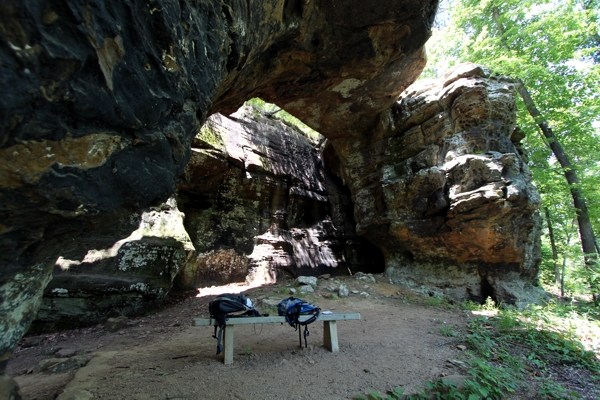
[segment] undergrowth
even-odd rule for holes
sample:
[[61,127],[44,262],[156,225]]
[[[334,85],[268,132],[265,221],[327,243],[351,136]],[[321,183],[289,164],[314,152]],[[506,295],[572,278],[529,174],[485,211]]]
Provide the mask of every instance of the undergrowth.
[[[559,399],[597,398],[600,388],[600,326],[596,308],[585,306],[567,305],[554,301],[544,306],[531,306],[523,312],[511,307],[498,306],[489,299],[484,305],[476,305],[471,302],[462,303],[459,308],[473,316],[464,327],[441,325],[439,333],[444,336],[453,336],[467,347],[461,365],[466,379],[459,383],[442,378],[428,382],[414,394],[405,394],[401,387],[384,394],[373,391],[366,395],[358,395],[355,399],[409,399],[452,399],[463,400],[520,398]],[[570,383],[569,374],[582,374],[586,377],[579,385]]]
[[306,138],[315,143],[322,139],[322,136],[317,132],[292,115],[281,109],[277,106],[273,104],[265,102],[265,101],[259,98],[254,98],[247,101],[247,103],[255,109],[255,117],[261,116],[261,112],[265,115],[267,115],[271,118],[279,120],[290,126],[297,128]]

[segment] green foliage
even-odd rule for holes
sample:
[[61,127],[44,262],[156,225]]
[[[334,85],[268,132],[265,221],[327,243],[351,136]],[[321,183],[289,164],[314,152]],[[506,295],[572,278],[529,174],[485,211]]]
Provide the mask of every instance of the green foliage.
[[538,378],[538,396],[544,399],[575,399],[583,397],[576,392],[567,390],[559,384],[554,382],[551,378]]
[[[596,190],[600,177],[600,37],[599,33],[600,5],[598,0],[449,0],[442,3],[443,13],[427,45],[428,65],[422,77],[440,77],[449,67],[468,61],[484,65],[499,73],[521,79],[530,92],[543,117],[552,128],[569,157],[580,181],[579,187],[586,201],[590,218],[596,232],[600,231],[600,191]],[[560,259],[566,258],[570,289],[579,292],[590,286],[590,281],[600,281],[600,273],[584,269],[581,247],[577,248],[577,226],[573,224],[575,211],[562,168],[555,159],[537,125],[519,98],[518,103],[518,125],[526,134],[523,144],[529,157],[529,166],[544,205],[551,208]],[[553,264],[547,238],[544,238],[543,280],[552,281]]]
[[[468,321],[465,328],[451,327],[466,344],[470,350],[465,353],[464,370],[470,377],[461,385],[442,379],[426,382],[416,395],[404,395],[402,391],[382,395],[373,391],[367,396],[356,397],[362,399],[460,399],[465,400],[510,398],[524,392],[527,381],[533,379],[538,391],[536,398],[547,399],[580,399],[580,394],[553,381],[552,377],[557,368],[564,367],[589,370],[593,379],[600,380],[600,363],[598,359],[600,352],[600,325],[596,308],[550,302],[544,306],[532,306],[524,311],[505,306],[499,307],[489,300],[485,305],[476,305],[466,302],[462,308],[474,314],[484,314],[493,316],[475,316]],[[442,325],[440,330],[449,328]]]
[[246,104],[251,106],[255,111],[254,115],[258,117],[261,113],[269,115],[273,118],[280,120],[290,126],[294,127],[304,134],[308,139],[315,143],[322,139],[322,135],[314,130],[292,115],[281,109],[274,104],[268,103],[259,98],[254,98],[247,101]]
[[502,312],[497,319],[496,325],[500,332],[505,332],[510,331],[514,329],[520,325],[520,321],[516,316],[506,312]]
[[481,307],[482,310],[491,311],[497,310],[497,306],[495,302],[491,297],[487,297],[484,303]]
[[507,336],[508,340],[523,341],[529,345],[533,354],[538,358],[546,360],[552,360],[564,365],[577,365],[600,374],[600,366],[595,352],[600,352],[600,343],[596,343],[600,333],[600,325],[597,320],[597,315],[590,315],[585,307],[579,309],[575,306],[558,304],[554,302],[544,307],[532,306],[521,314],[525,319],[524,326],[528,329],[518,330]]
[[458,335],[458,333],[456,329],[456,325],[446,325],[445,323],[440,326],[440,332],[443,336],[454,337]]
[[[428,307],[441,307],[439,308],[449,309],[453,308],[453,306],[449,300],[447,298],[443,297],[431,296],[429,296],[425,298],[424,302],[427,308]],[[409,299],[409,295],[405,298]]]
[[501,399],[506,397],[507,394],[515,392],[520,382],[520,377],[511,369],[495,363],[481,359],[477,357],[473,357],[467,364],[471,367],[468,372],[474,379],[465,382],[465,392],[470,395],[481,396],[481,398]]
[[440,306],[442,303],[442,298],[436,297],[427,297],[425,300],[426,307],[427,306],[434,306],[432,307]]
[[479,305],[470,300],[466,300],[460,304],[460,307],[462,310],[471,311],[479,309]]
[[201,140],[212,147],[221,150],[225,151],[225,143],[224,143],[221,135],[209,120],[202,126],[196,136],[197,139]]

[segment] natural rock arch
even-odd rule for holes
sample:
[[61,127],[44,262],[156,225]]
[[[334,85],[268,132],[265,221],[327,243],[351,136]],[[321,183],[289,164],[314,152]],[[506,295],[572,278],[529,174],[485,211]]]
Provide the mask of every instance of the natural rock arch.
[[[424,48],[436,10],[438,0],[407,0],[390,2],[270,0],[252,3],[239,1],[129,1],[113,2],[64,0],[57,1],[5,1],[1,14],[0,69],[1,110],[0,129],[0,291],[3,302],[0,306],[0,374],[37,311],[43,289],[65,241],[72,239],[103,213],[133,210],[166,200],[189,159],[192,140],[210,113],[232,113],[246,100],[257,95],[282,107],[327,137],[341,162],[337,173],[352,190],[359,232],[378,242],[400,281],[413,268],[420,277],[431,272],[414,255],[422,242],[448,249],[442,238],[411,243],[403,238],[423,231],[408,223],[385,221],[385,209],[394,203],[379,180],[392,168],[399,183],[406,160],[433,173],[436,162],[432,153],[406,154],[405,159],[363,171],[371,156],[389,158],[383,145],[408,146],[414,131],[397,131],[396,125],[411,128],[410,110],[420,105],[419,95],[396,106],[397,97],[418,76],[425,63]],[[537,270],[535,251],[522,252],[523,241],[506,243],[506,254],[512,254],[508,263],[478,255],[465,248],[466,260],[453,255],[445,267],[455,269],[467,264],[470,271],[490,271],[488,282],[502,278],[506,265],[519,282],[532,283]],[[509,174],[521,168],[520,160],[501,155],[510,148],[476,147],[481,156],[457,161],[451,173],[474,161],[492,170],[506,167]],[[535,200],[516,216],[527,246],[535,249]],[[425,196],[437,213],[445,211],[442,182]],[[473,67],[463,78],[480,85],[486,74]],[[449,112],[455,125],[464,111],[457,106],[435,112]],[[496,204],[507,199],[499,194],[508,186],[496,177]],[[521,189],[522,199],[533,193],[526,184]],[[431,207],[415,202],[415,207],[426,214]],[[513,90],[508,82],[502,94],[508,96]],[[505,132],[501,143],[509,143],[510,132]],[[400,268],[407,259],[409,268]],[[468,234],[478,235],[478,228]]]

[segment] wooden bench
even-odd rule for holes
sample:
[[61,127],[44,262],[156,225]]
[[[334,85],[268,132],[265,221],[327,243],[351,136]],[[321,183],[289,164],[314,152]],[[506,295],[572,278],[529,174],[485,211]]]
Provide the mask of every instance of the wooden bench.
[[[251,324],[282,323],[287,323],[284,316],[269,316],[265,317],[247,317],[231,318],[227,321],[223,339],[224,353],[223,364],[233,364],[233,351],[234,329],[234,325]],[[337,321],[354,320],[360,320],[360,313],[333,313],[331,314],[321,314],[317,321],[323,321],[324,325],[323,340],[325,347],[332,352],[339,352],[338,338],[337,333]],[[195,318],[193,321],[193,326],[209,326],[218,325],[216,320],[211,318]],[[301,315],[299,320],[303,321],[311,317],[311,315]]]

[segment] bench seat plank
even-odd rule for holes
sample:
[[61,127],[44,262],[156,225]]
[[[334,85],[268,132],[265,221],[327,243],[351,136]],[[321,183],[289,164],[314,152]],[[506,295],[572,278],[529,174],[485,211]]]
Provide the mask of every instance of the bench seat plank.
[[[227,320],[227,325],[255,324],[276,323],[286,323],[285,316],[269,316],[267,317],[232,317]],[[317,320],[318,321],[331,321],[354,320],[360,320],[360,313],[334,313],[330,314],[321,314]],[[217,325],[217,321],[211,318],[193,318],[193,326],[206,326]],[[300,315],[300,321],[303,321],[311,317],[311,315]]]
[[[284,316],[269,316],[267,317],[231,317],[226,322],[226,327],[223,332],[224,359],[223,360],[224,364],[233,364],[234,325],[253,324],[280,323],[287,323]],[[339,352],[337,329],[337,321],[350,320],[360,320],[360,313],[333,313],[331,314],[321,314],[315,322],[322,321],[324,325],[323,338],[324,344],[327,349],[332,352]],[[194,318],[192,326],[207,326],[218,325],[217,321],[212,318]],[[304,321],[313,316],[311,315],[300,315],[300,321]]]

